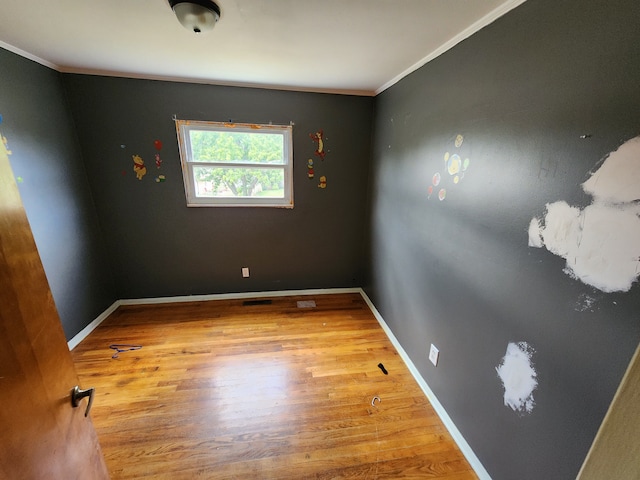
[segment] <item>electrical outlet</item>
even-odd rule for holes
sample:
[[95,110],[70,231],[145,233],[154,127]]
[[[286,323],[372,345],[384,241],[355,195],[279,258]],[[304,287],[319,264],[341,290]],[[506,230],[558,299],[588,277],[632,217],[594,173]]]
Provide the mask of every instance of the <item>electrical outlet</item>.
[[439,357],[439,350],[434,346],[436,345],[431,344],[430,349],[429,356],[429,360],[434,364],[432,365],[437,366],[438,361]]
[[249,268],[247,267],[243,267],[242,270],[242,275],[244,278],[248,278],[250,276],[249,272]]

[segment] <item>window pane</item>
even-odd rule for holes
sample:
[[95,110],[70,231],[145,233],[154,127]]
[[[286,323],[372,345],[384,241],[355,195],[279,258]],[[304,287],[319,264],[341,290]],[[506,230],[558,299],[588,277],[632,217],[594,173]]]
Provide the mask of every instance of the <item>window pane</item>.
[[193,172],[196,197],[261,197],[284,198],[284,170],[280,168],[260,168],[256,169],[246,168],[227,168],[200,166],[193,166]]
[[284,136],[278,133],[236,132],[189,129],[192,155],[191,161],[198,162],[245,162],[267,164],[284,164]]
[[292,126],[276,125],[239,124],[176,119],[176,123],[187,203],[188,207],[235,207],[240,206],[293,208],[293,155]]

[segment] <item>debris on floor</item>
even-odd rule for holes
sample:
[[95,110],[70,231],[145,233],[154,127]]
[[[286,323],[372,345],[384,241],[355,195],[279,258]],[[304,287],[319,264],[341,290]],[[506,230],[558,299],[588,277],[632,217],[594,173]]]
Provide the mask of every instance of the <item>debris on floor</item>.
[[108,347],[112,349],[117,351],[113,354],[112,358],[115,359],[119,358],[119,354],[125,352],[129,351],[138,350],[142,348],[142,345],[117,344],[113,344]]

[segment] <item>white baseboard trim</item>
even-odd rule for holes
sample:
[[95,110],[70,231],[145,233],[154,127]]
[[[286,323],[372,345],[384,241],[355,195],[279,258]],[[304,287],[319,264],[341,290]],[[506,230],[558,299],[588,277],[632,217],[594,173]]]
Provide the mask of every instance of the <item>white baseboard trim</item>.
[[289,296],[299,296],[332,294],[351,293],[361,293],[362,289],[358,287],[351,288],[312,289],[300,290],[274,291],[219,294],[196,295],[135,299],[126,299],[118,300],[114,303],[98,317],[72,338],[68,343],[69,350],[72,350],[94,330],[112,313],[121,305],[134,305],[155,304],[218,300],[226,300],[256,298],[267,298]]
[[340,288],[255,292],[184,296],[118,300],[68,342],[69,350],[73,349],[121,305],[135,305],[173,303],[215,300],[230,300],[237,299],[316,295],[350,293],[359,293],[363,298],[413,376],[427,397],[436,412],[473,469],[481,480],[491,480],[490,476],[449,416],[393,333],[362,288]]
[[491,480],[491,477],[473,451],[453,422],[444,408],[426,382],[381,315],[363,290],[360,290],[361,295],[367,304],[415,379],[425,394],[438,415],[478,477],[482,480]]
[[117,309],[120,304],[120,301],[116,301],[94,320],[71,339],[68,342],[69,350],[72,350],[94,330],[110,315]]

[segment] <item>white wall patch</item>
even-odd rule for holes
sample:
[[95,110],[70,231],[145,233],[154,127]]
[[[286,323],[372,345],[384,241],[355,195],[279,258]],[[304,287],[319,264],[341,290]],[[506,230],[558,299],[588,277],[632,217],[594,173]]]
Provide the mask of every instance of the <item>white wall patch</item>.
[[542,236],[542,232],[540,222],[538,218],[534,217],[530,222],[529,231],[528,229],[529,237],[529,241],[528,245],[532,247],[541,248],[543,245]]
[[551,252],[566,259],[565,272],[575,278],[604,292],[628,291],[640,275],[640,210],[637,203],[640,199],[640,136],[627,142],[609,156],[581,187],[594,197],[592,204],[582,210],[563,201],[547,204],[544,219],[532,218],[529,227],[529,246],[540,248],[544,245]]
[[584,191],[592,195],[597,202],[606,203],[627,203],[640,200],[640,136],[627,141],[614,152],[610,153],[604,162],[582,186]]
[[509,343],[505,354],[500,365],[496,367],[496,371],[503,384],[504,390],[504,405],[509,407],[519,414],[528,414],[532,412],[535,404],[533,396],[533,392],[536,388],[538,384],[537,379],[537,374],[532,364],[532,357],[535,350],[526,342],[520,342],[516,343]]

